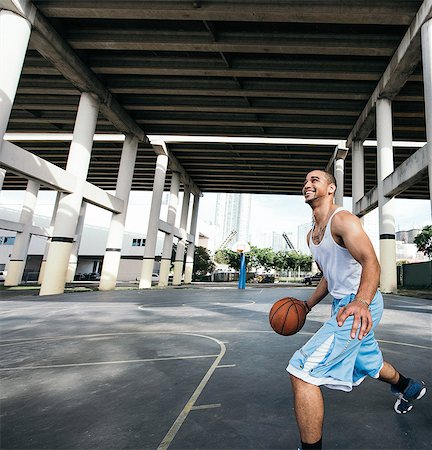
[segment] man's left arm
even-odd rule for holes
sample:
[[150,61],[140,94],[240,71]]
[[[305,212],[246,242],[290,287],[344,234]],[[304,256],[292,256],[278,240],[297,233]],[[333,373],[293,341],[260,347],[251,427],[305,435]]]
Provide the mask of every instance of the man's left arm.
[[343,244],[354,258],[359,262],[362,267],[360,283],[355,299],[339,311],[337,318],[340,327],[349,316],[354,316],[354,320],[351,332],[351,338],[355,338],[357,331],[360,327],[358,338],[361,340],[370,330],[373,324],[369,306],[373,299],[378,288],[380,275],[380,267],[374,249],[370,240],[363,228],[359,219],[350,213],[339,213],[333,218],[332,225],[332,230],[334,234],[343,241]]

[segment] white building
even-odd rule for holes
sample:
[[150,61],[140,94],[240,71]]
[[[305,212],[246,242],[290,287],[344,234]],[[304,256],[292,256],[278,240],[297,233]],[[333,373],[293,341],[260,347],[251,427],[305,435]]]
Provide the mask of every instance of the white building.
[[232,232],[236,232],[229,244],[239,241],[249,242],[250,238],[249,228],[251,208],[251,194],[229,194],[221,193],[217,195],[215,213],[215,239],[213,251],[219,248],[230,234]]

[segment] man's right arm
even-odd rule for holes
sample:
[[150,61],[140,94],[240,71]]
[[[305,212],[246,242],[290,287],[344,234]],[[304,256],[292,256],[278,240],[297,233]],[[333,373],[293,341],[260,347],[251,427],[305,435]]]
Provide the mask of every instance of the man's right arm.
[[323,276],[317,286],[317,287],[311,296],[306,303],[310,310],[311,309],[323,299],[327,296],[328,292],[328,286],[327,281]]

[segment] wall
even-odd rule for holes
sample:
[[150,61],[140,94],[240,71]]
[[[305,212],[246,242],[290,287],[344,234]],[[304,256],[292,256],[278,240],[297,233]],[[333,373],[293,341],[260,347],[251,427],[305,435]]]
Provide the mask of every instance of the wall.
[[398,276],[398,279],[402,286],[402,287],[413,288],[432,288],[432,261],[428,261],[426,262],[409,264],[405,264],[401,266],[397,270],[400,271],[400,276]]

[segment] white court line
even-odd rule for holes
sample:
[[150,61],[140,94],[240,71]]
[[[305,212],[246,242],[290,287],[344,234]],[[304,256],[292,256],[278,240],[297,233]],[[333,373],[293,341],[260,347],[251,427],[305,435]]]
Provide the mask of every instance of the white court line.
[[137,308],[140,310],[148,310],[166,308],[180,308],[184,310],[191,309],[200,309],[204,308],[208,311],[214,311],[229,308],[229,307],[234,308],[242,308],[240,307],[256,304],[256,301],[251,301],[247,302],[223,303],[218,302],[214,303],[213,301],[212,303],[192,304],[183,303],[180,305],[163,305],[165,304],[147,306],[145,305],[141,305]]
[[212,337],[196,334],[192,334],[192,335],[205,338],[210,339],[219,344],[221,350],[218,356],[215,360],[186,404],[156,450],[166,450],[173,440],[184,421],[193,407],[198,398],[226,352],[226,347],[222,342]]
[[[176,334],[195,335],[196,332],[201,330],[183,330],[185,331],[169,331],[165,332],[157,331],[127,332],[80,335],[70,335],[49,337],[51,336],[32,338],[25,338],[0,340],[0,347],[13,345],[26,344],[30,344],[36,341],[51,341],[73,339],[85,339],[97,337],[112,337],[143,334]],[[238,333],[275,334],[275,332],[271,330],[234,330],[230,329],[228,330],[202,330],[204,332],[213,334]],[[377,339],[378,342],[389,343],[397,345],[406,346],[425,349],[432,350],[432,347],[425,346],[397,341],[389,341]],[[313,335],[313,332],[299,331],[297,335]]]
[[111,365],[117,364],[138,363],[163,361],[182,360],[195,359],[215,357],[219,355],[194,355],[190,356],[172,357],[168,357],[145,359],[126,360],[120,361],[107,361],[88,363],[81,363],[61,364],[57,365],[37,366],[30,366],[12,367],[0,368],[0,371],[7,371],[28,370],[41,369],[64,368],[86,366]]
[[190,409],[193,411],[198,410],[210,409],[222,407],[220,403],[217,404],[213,404],[203,405],[194,406]]

